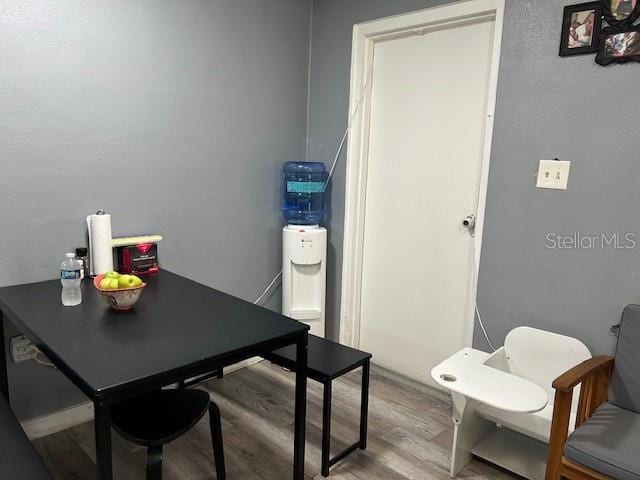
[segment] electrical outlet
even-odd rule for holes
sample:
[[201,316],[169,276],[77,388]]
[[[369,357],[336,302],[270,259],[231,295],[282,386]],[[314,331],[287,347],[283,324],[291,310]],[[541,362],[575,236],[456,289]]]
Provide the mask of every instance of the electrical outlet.
[[539,168],[537,178],[537,188],[541,188],[563,190],[567,190],[570,167],[571,163],[570,161],[549,160],[540,160]]
[[24,362],[36,358],[36,351],[31,341],[23,335],[19,335],[21,336],[12,337],[10,341],[11,354],[14,362],[17,363]]

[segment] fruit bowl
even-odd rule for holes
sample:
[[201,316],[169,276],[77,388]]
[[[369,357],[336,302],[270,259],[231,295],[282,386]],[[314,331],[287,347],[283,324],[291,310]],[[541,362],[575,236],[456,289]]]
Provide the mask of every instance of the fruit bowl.
[[140,286],[128,288],[108,289],[103,289],[99,286],[105,275],[103,274],[95,277],[93,281],[94,286],[99,292],[101,296],[107,305],[116,310],[128,310],[134,306],[139,299],[142,292],[146,285],[144,282]]

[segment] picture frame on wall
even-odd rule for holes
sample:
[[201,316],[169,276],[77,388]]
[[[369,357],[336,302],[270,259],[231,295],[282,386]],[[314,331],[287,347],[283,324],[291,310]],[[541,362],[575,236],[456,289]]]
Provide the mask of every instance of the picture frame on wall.
[[624,27],[632,25],[640,16],[640,0],[603,0],[604,4],[604,15],[607,22],[610,26],[619,27]]
[[599,49],[596,58],[596,62],[601,65],[605,66],[616,63],[621,64],[631,62],[640,62],[640,26],[636,26],[625,29],[610,27],[606,28],[601,32]]
[[563,24],[559,56],[566,56],[579,55],[597,53],[599,44],[599,36],[602,26],[603,14],[604,8],[601,1],[596,1],[581,4],[566,6],[564,10]]

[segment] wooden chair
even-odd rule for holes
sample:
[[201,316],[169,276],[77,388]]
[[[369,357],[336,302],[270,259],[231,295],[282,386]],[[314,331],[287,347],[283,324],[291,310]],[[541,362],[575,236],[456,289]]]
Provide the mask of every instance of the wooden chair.
[[[603,355],[589,359],[560,376],[553,383],[556,392],[545,480],[567,479],[572,480],[640,480],[640,379],[640,306],[630,305],[625,308],[621,322],[615,358]],[[573,390],[577,385],[581,385],[575,432],[568,436],[569,419]]]
[[114,429],[125,438],[133,443],[147,447],[147,480],[160,480],[162,476],[162,468],[163,446],[181,436],[193,428],[208,410],[217,480],[226,480],[220,413],[216,404],[211,401],[208,393],[201,390],[177,390],[163,390],[154,392],[117,403],[112,409],[112,420]]

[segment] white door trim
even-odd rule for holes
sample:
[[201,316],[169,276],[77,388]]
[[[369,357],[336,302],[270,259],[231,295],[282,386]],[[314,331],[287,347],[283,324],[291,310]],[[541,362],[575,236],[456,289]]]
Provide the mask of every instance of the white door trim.
[[[360,341],[362,276],[364,237],[364,228],[371,103],[371,85],[375,43],[392,38],[425,33],[431,30],[450,26],[454,24],[481,21],[488,18],[495,19],[495,31],[491,65],[479,188],[475,239],[474,243],[476,272],[478,271],[483,233],[486,197],[493,130],[504,15],[504,0],[469,0],[444,5],[420,11],[355,25],[353,35],[349,118],[353,121],[347,149],[346,187],[340,325],[340,342],[358,348]],[[475,308],[469,308],[468,338],[464,339],[464,344],[471,346]],[[477,274],[472,281],[471,301],[475,303],[477,291]]]

